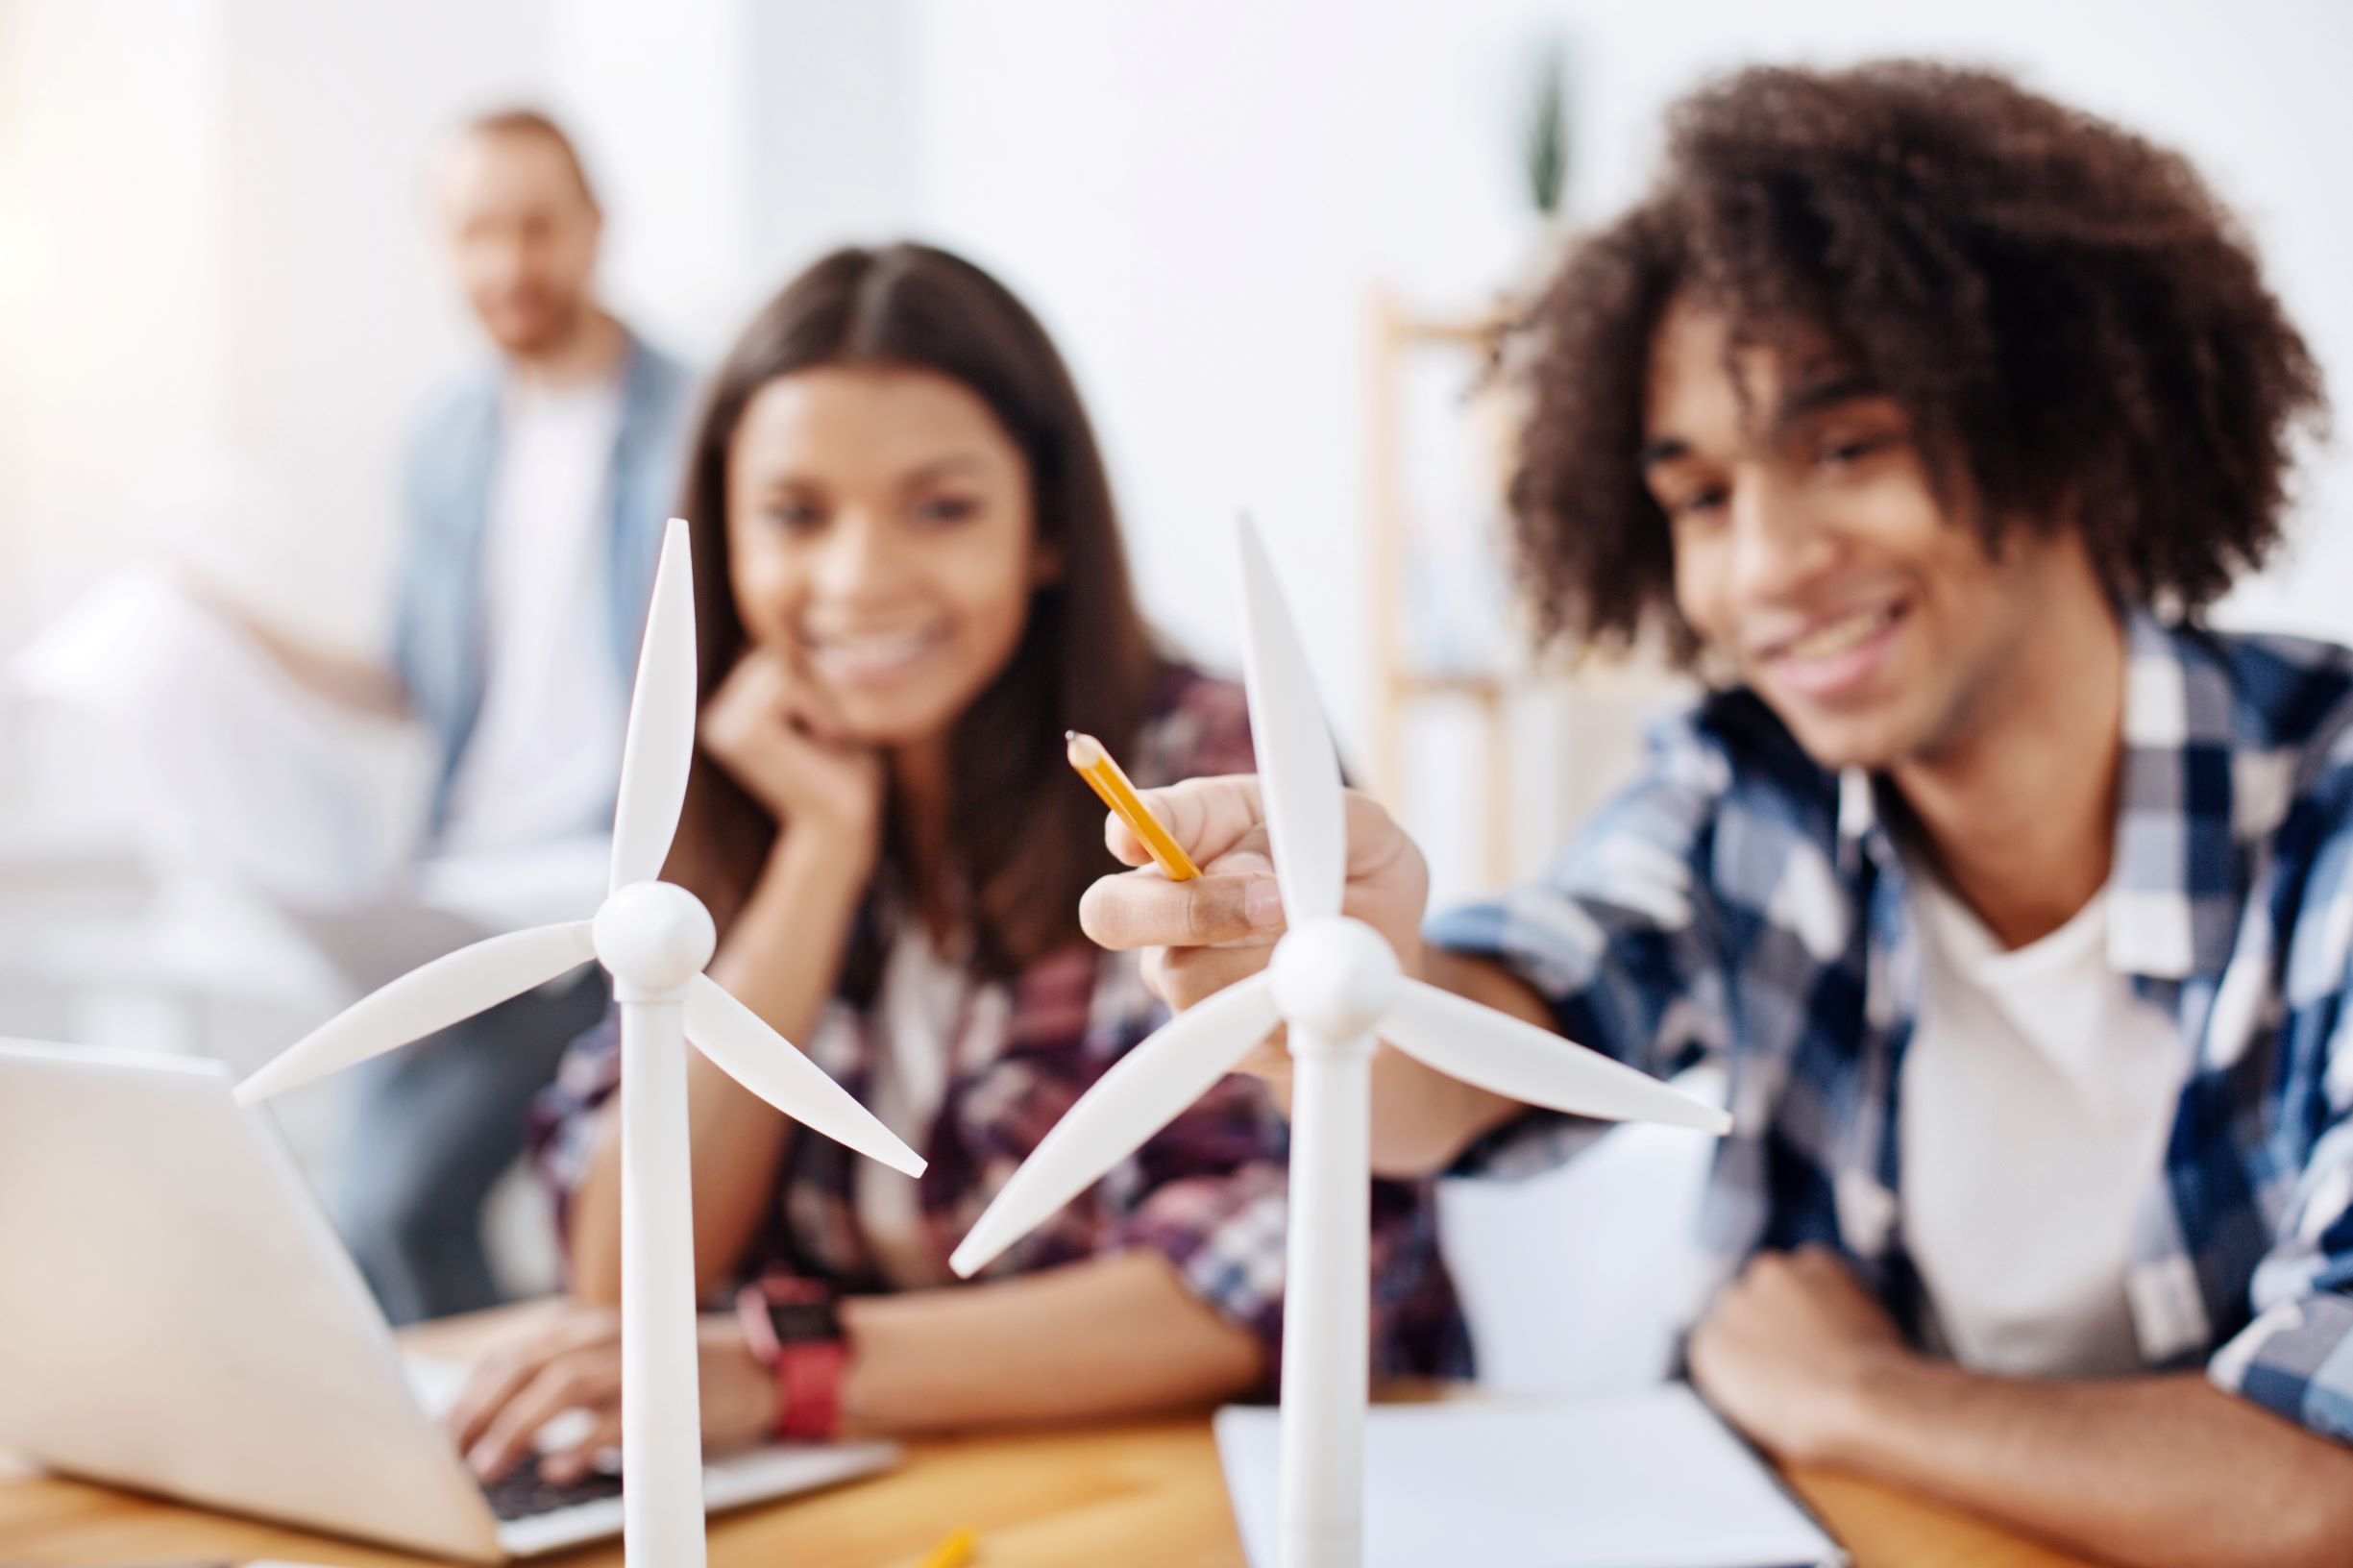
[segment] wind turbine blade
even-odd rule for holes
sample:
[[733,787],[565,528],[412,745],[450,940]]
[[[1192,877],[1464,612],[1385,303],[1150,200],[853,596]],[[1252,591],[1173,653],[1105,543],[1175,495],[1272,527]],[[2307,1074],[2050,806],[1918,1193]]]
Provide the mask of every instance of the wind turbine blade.
[[612,850],[609,890],[658,877],[671,846],[680,814],[693,755],[697,714],[697,680],[693,576],[688,524],[674,517],[665,532],[634,687],[622,761]]
[[1296,630],[1256,529],[1246,516],[1238,520],[1237,533],[1244,611],[1244,665],[1252,735],[1275,868],[1287,921],[1292,927],[1341,912],[1346,859],[1344,805],[1338,766],[1327,722]]
[[252,1103],[406,1044],[537,987],[595,958],[591,922],[582,921],[543,927],[494,937],[446,955],[384,986],[327,1022],[246,1079],[235,1091],[240,1102]]
[[949,1260],[957,1275],[970,1277],[1117,1164],[1189,1106],[1280,1021],[1268,978],[1262,971],[1181,1013],[1120,1059],[1064,1115],[993,1201]]
[[1638,1070],[1533,1025],[1418,981],[1407,981],[1380,1026],[1380,1036],[1400,1049],[1448,1075],[1511,1098],[1572,1114],[1605,1119],[1665,1123],[1722,1136],[1731,1129],[1729,1115]]
[[766,1022],[706,975],[698,975],[689,983],[685,1011],[686,1038],[733,1079],[796,1121],[861,1154],[913,1177],[921,1175],[927,1164],[859,1102]]

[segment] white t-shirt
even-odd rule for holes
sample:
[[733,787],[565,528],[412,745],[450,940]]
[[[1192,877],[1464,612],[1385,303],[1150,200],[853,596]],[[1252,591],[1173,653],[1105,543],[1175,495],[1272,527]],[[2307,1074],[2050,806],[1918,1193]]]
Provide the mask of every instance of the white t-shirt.
[[1901,1208],[1905,1239],[1951,1352],[1965,1367],[2007,1376],[2114,1376],[2143,1367],[2124,1287],[2130,1240],[2138,1210],[2154,1192],[2185,1070],[2184,1049],[2172,1017],[2140,998],[2108,958],[2108,895],[2104,889],[2057,932],[2006,952],[1969,908],[1918,866],[1910,881],[1923,959],[1923,1006],[1900,1071]]
[[610,473],[622,409],[621,386],[612,381],[560,390],[507,389],[483,547],[486,665],[482,704],[452,782],[449,815],[440,848],[451,853],[496,853],[608,829],[627,705],[623,677],[615,664],[610,625]]
[[[920,919],[911,915],[901,922],[888,954],[870,1019],[872,1052],[867,1101],[869,1109],[895,1135],[921,1153],[945,1102],[952,1049],[960,1037],[990,1038],[1002,1024],[984,1015],[985,1010],[1009,1011],[1012,999],[1005,986],[977,986],[967,966],[939,952]],[[853,1202],[861,1231],[885,1278],[896,1288],[919,1288],[952,1283],[939,1239],[929,1235],[916,1182],[872,1161],[860,1161]]]

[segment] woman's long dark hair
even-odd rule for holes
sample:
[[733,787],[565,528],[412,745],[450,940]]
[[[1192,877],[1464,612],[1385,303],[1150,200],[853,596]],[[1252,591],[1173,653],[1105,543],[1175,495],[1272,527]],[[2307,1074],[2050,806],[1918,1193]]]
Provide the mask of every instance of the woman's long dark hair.
[[[1042,325],[1004,286],[971,263],[927,245],[838,250],[809,266],[754,317],[712,378],[689,449],[681,513],[691,525],[701,699],[707,701],[743,654],[748,639],[733,600],[725,508],[727,453],[747,404],[771,380],[821,367],[867,365],[922,370],[952,379],[984,402],[1028,462],[1038,545],[1054,552],[1057,576],[1034,590],[1023,633],[1011,660],[955,723],[950,748],[950,832],[979,969],[999,976],[1080,936],[1075,910],[1086,884],[1103,869],[1099,804],[1068,774],[1063,731],[1085,729],[1116,748],[1134,740],[1146,719],[1162,665],[1132,594],[1106,469],[1072,380]],[[670,876],[703,897],[723,931],[740,909],[774,841],[778,823],[707,752],[698,748]],[[885,873],[906,837],[894,829],[885,833]]]

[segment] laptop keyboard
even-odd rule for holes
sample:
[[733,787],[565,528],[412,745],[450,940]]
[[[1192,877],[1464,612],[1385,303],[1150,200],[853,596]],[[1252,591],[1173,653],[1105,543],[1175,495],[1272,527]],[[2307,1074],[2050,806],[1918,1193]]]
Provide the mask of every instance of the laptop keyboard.
[[534,1517],[584,1503],[619,1495],[623,1488],[620,1476],[597,1470],[576,1482],[560,1484],[549,1482],[541,1475],[537,1457],[532,1457],[498,1482],[486,1484],[483,1489],[499,1520],[509,1522]]

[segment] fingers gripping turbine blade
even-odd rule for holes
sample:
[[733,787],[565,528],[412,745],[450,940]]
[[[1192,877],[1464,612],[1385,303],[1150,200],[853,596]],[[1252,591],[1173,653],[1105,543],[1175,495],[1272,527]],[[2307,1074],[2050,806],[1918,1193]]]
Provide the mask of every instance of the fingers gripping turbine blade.
[[249,1104],[399,1047],[531,990],[596,957],[590,921],[537,928],[491,938],[440,958],[371,993],[271,1061],[238,1087],[237,1098]]
[[1244,661],[1252,734],[1275,867],[1287,922],[1292,927],[1340,913],[1345,870],[1344,809],[1339,772],[1328,725],[1294,625],[1254,526],[1244,517],[1237,528],[1244,610]]
[[673,518],[665,534],[634,687],[622,761],[611,861],[610,890],[658,877],[674,835],[693,756],[697,703],[697,681],[692,566],[688,525]]
[[860,1103],[754,1013],[706,975],[697,975],[689,984],[685,1012],[685,1030],[688,1040],[738,1083],[799,1123],[869,1158],[912,1176],[919,1176],[927,1164]]
[[1529,1023],[1420,982],[1407,981],[1381,1025],[1381,1036],[1405,1052],[1451,1076],[1518,1100],[1590,1117],[1669,1124],[1721,1136],[1731,1129],[1729,1115],[1639,1071]]
[[1062,1117],[996,1196],[950,1259],[959,1276],[970,1277],[1139,1147],[1191,1104],[1273,1029],[1278,1020],[1269,979],[1261,972],[1177,1016],[1115,1064]]

